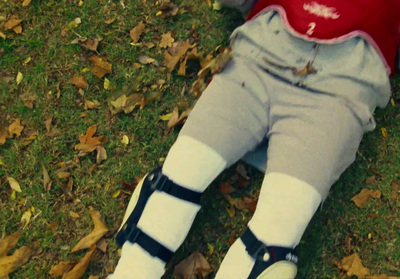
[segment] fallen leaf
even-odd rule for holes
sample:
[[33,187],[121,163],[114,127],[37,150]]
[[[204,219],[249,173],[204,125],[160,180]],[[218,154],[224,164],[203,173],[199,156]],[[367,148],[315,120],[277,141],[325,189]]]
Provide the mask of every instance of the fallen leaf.
[[5,237],[0,242],[0,258],[7,255],[16,245],[21,235],[21,233],[20,232],[16,232],[14,233],[9,235]]
[[186,109],[178,118],[178,109],[179,108],[175,107],[169,120],[167,124],[167,133],[173,129],[175,127],[184,123],[189,115],[192,109],[190,108]]
[[387,138],[388,137],[388,133],[386,128],[381,128],[381,131],[383,138]]
[[96,247],[97,248],[103,252],[104,253],[106,253],[108,244],[107,243],[105,239],[104,238],[102,239],[101,240],[97,242]]
[[77,87],[78,88],[88,88],[88,84],[87,80],[82,76],[80,75],[76,76],[75,76],[70,79],[71,83]]
[[95,76],[96,75],[99,78],[101,78],[108,73],[111,74],[112,72],[112,64],[108,62],[103,58],[100,57],[96,55],[89,57],[89,60],[92,61],[94,65],[92,69],[91,70]]
[[19,267],[25,264],[29,260],[33,253],[33,249],[29,246],[24,246],[15,251],[13,255],[9,256],[0,257],[0,278],[8,278],[7,276],[11,273],[13,272]]
[[220,185],[220,193],[223,195],[229,194],[235,192],[236,190],[237,189],[233,188],[231,184],[227,182],[224,182],[224,183]]
[[224,195],[224,196],[227,201],[236,208],[240,210],[247,209],[254,207],[255,207],[256,203],[256,200],[248,197],[240,198],[234,198],[232,197],[228,194]]
[[176,67],[180,60],[183,59],[186,53],[192,46],[189,42],[188,40],[184,42],[181,42],[183,41],[173,43],[171,47],[167,50],[165,51],[164,56],[164,62],[170,72],[172,72]]
[[370,274],[368,269],[363,266],[361,260],[358,255],[355,253],[351,255],[346,257],[342,258],[338,264],[337,265],[339,269],[344,270],[349,277],[353,276],[353,275],[358,277],[360,279],[365,279],[366,276]]
[[103,86],[105,90],[109,90],[110,86],[110,81],[106,78],[105,77]]
[[197,279],[199,275],[199,277],[204,278],[213,271],[210,265],[202,254],[196,251],[188,257],[175,266],[173,275],[175,279]]
[[399,200],[399,183],[398,185],[397,181],[393,180],[391,183],[392,187],[392,191],[391,193],[393,198],[397,200],[398,198]]
[[20,72],[18,72],[16,78],[16,82],[18,86],[22,81],[23,77],[23,74]]
[[351,201],[353,201],[357,207],[361,208],[365,207],[366,203],[372,198],[374,198],[376,199],[381,197],[381,191],[377,190],[373,191],[368,189],[362,189],[361,192],[352,198]]
[[372,176],[368,178],[367,178],[365,183],[368,185],[370,185],[376,180],[376,176],[374,175]]
[[23,8],[24,7],[30,6],[29,5],[31,2],[31,0],[24,0],[22,4]]
[[17,192],[22,192],[20,185],[15,179],[11,177],[7,177],[8,183],[9,181],[10,186],[12,189],[13,190]]
[[25,92],[27,93],[24,93],[19,96],[22,101],[23,99],[25,106],[32,109],[35,101],[36,101],[37,97],[36,95],[30,92]]
[[65,273],[71,270],[77,263],[77,261],[63,261],[51,267],[49,274],[50,275],[54,277],[62,276]]
[[154,46],[155,48],[155,44],[151,42],[144,42],[143,45],[147,47],[149,49],[153,48]]
[[14,15],[4,24],[4,28],[8,30],[11,29],[12,29],[17,26],[21,24],[21,20],[17,17],[19,16]]
[[0,30],[0,37],[4,40],[6,40],[7,36],[2,32]]
[[63,179],[69,178],[71,174],[68,172],[61,171],[57,172],[57,174],[58,178]]
[[112,195],[112,198],[117,198],[120,194],[121,191],[120,190],[116,190]]
[[82,48],[96,52],[100,41],[102,40],[101,38],[97,39],[81,38],[77,38],[72,41],[71,40],[71,44],[79,44]]
[[92,101],[88,100],[85,99],[84,104],[84,109],[88,110],[89,109],[95,109],[99,108],[100,104],[100,102],[96,100]]
[[93,245],[89,251],[85,254],[83,258],[79,260],[75,266],[69,271],[63,274],[62,279],[77,279],[81,278],[84,274],[91,260],[93,254],[95,250],[95,245]]
[[96,162],[97,164],[101,164],[103,161],[107,159],[107,153],[104,147],[100,145],[99,144],[96,148],[97,152],[96,158]]
[[165,18],[167,17],[171,17],[177,15],[178,11],[179,11],[179,7],[172,3],[171,4],[169,0],[163,0],[162,2],[161,0],[161,5],[159,13],[161,13],[160,15]]
[[22,226],[23,231],[26,228],[30,221],[32,214],[34,211],[34,207],[29,208],[27,211],[26,210],[23,214],[21,218],[20,223]]
[[128,113],[132,112],[135,108],[139,106],[141,110],[144,106],[146,101],[144,95],[140,93],[135,93],[128,96],[125,95],[125,94],[113,101],[109,100],[109,106],[112,113],[113,115],[122,111],[127,114]]
[[42,163],[43,175],[43,184],[45,191],[50,191],[52,182],[46,169]]
[[99,211],[95,211],[92,207],[89,207],[91,217],[94,224],[94,228],[93,230],[90,234],[83,238],[73,247],[72,252],[74,252],[85,249],[89,248],[104,236],[108,231],[108,229],[105,224],[101,219],[101,216]]
[[121,141],[126,147],[129,143],[129,137],[127,135],[123,135],[123,137]]
[[251,178],[247,175],[247,171],[244,165],[245,164],[239,163],[236,168],[236,172],[243,178],[246,180],[248,180]]
[[0,127],[0,145],[2,145],[6,142],[7,136],[8,138],[6,130],[4,128]]
[[178,75],[182,76],[189,77],[193,76],[195,73],[187,74],[186,71],[187,69],[186,64],[188,60],[192,60],[200,58],[199,57],[197,52],[197,48],[194,48],[194,49],[186,54],[184,59],[183,60],[180,64],[179,70],[178,71]]
[[141,35],[145,30],[145,25],[142,20],[141,22],[140,20],[139,24],[132,29],[130,31],[130,36],[133,42],[133,43],[137,43],[139,40]]
[[153,58],[151,58],[145,55],[140,55],[138,58],[139,62],[142,64],[150,64],[155,62],[157,61]]
[[80,152],[80,156],[87,155],[85,154],[90,153],[96,150],[97,146],[102,144],[101,140],[102,136],[93,137],[97,130],[97,125],[93,125],[88,128],[88,129],[85,135],[81,134],[79,135],[79,139],[80,143],[74,146],[75,150],[79,150]]
[[80,215],[72,211],[70,211],[69,214],[72,218],[77,219],[81,218],[80,217]]
[[160,48],[164,48],[171,47],[175,40],[174,39],[171,32],[167,32],[167,33],[161,35],[161,40],[159,44]]
[[293,74],[299,76],[305,76],[307,75],[316,73],[318,71],[312,66],[312,62],[308,62],[304,68],[299,70],[298,69],[293,67],[292,70]]

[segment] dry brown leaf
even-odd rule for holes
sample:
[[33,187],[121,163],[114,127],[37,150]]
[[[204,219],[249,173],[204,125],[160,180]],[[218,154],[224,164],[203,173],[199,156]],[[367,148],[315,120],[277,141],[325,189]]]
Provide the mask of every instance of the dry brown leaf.
[[76,76],[75,76],[70,79],[70,82],[78,88],[88,88],[88,84],[87,80],[82,76],[80,75]]
[[173,39],[172,34],[171,32],[167,32],[167,33],[161,35],[161,40],[159,44],[160,48],[164,48],[171,47],[174,42],[174,37]]
[[23,8],[24,7],[30,6],[29,5],[31,2],[31,0],[24,0],[22,4]]
[[69,214],[72,218],[77,219],[81,218],[80,217],[80,215],[72,211],[70,211]]
[[80,250],[89,248],[102,238],[108,231],[108,229],[105,224],[101,219],[101,216],[99,211],[95,211],[92,207],[89,207],[91,217],[94,224],[94,228],[92,232],[90,234],[83,238],[73,247],[72,252],[75,252]]
[[173,43],[171,47],[167,50],[165,51],[164,56],[164,62],[170,72],[172,72],[176,67],[180,60],[183,59],[186,53],[192,46],[189,42],[188,40],[184,42],[177,42]]
[[97,152],[96,159],[96,164],[100,164],[105,160],[107,159],[107,153],[104,147],[100,145],[96,147]]
[[318,71],[312,66],[312,62],[308,62],[304,68],[299,70],[297,68],[293,68],[292,71],[294,75],[302,76],[306,76],[307,75],[316,73]]
[[91,109],[95,109],[99,108],[100,104],[100,102],[96,100],[94,101],[86,100],[85,98],[84,105],[84,109],[88,110]]
[[145,106],[146,102],[146,100],[143,94],[139,93],[135,93],[128,96],[125,95],[125,94],[113,101],[109,100],[109,106],[112,113],[113,115],[122,111],[127,114],[128,113],[132,112],[135,108],[139,106],[141,110]]
[[44,122],[46,130],[48,131],[46,132],[50,132],[52,120],[53,118],[53,116],[49,116]]
[[179,9],[179,7],[172,3],[171,4],[169,0],[165,0],[161,1],[161,13],[162,17],[167,18],[165,17],[170,17],[174,16],[178,13]]
[[143,45],[147,47],[149,49],[153,48],[154,46],[155,48],[155,44],[151,42],[144,42]]
[[349,277],[353,276],[353,275],[358,277],[359,279],[363,279],[368,275],[370,274],[368,269],[363,266],[361,260],[358,255],[355,253],[351,255],[343,258],[340,261],[337,265],[339,269],[344,270]]
[[17,15],[12,15],[10,19],[4,24],[4,28],[10,30],[8,29],[12,29],[17,26],[21,24],[21,21]]
[[21,233],[20,232],[16,232],[14,233],[9,235],[0,241],[0,258],[7,255],[15,246],[17,243],[21,235]]
[[16,119],[8,128],[8,132],[9,132],[11,138],[15,135],[17,136],[15,137],[20,137],[22,131],[24,127],[21,125],[20,120],[21,119]]
[[85,254],[83,258],[79,260],[75,266],[69,271],[63,274],[62,279],[80,279],[84,274],[91,260],[93,254],[95,250],[95,245],[93,245],[90,250]]
[[22,101],[24,101],[24,105],[27,107],[32,109],[34,105],[34,103],[37,99],[37,96],[34,94],[30,92],[25,92],[27,93],[24,93],[19,96]]
[[4,128],[0,127],[0,146],[4,144],[5,143],[8,136],[6,130]]
[[57,172],[57,174],[58,178],[63,179],[69,178],[71,174],[68,172],[61,171]]
[[79,135],[79,139],[80,143],[74,146],[75,150],[79,150],[80,151],[80,155],[85,155],[96,150],[97,146],[102,144],[101,140],[103,136],[92,137],[96,133],[97,127],[96,125],[91,125],[88,129],[85,135],[81,134]]
[[392,191],[391,193],[393,198],[395,199],[399,199],[399,183],[398,185],[397,181],[393,180],[391,183],[392,187]]
[[7,276],[18,268],[23,265],[29,260],[33,253],[33,251],[32,247],[28,246],[23,246],[14,252],[14,254],[10,256],[5,256],[0,258],[0,278],[2,278]]
[[245,164],[239,163],[236,168],[236,172],[243,178],[246,180],[248,180],[251,178],[247,175],[247,171],[244,165]]
[[132,29],[130,31],[130,36],[133,42],[133,43],[137,43],[139,41],[140,37],[145,30],[145,25],[142,20],[141,22],[140,20],[139,24]]
[[366,179],[365,183],[368,185],[371,185],[374,181],[375,183],[376,177],[375,175],[374,175]]
[[187,109],[179,116],[178,108],[176,107],[175,107],[169,120],[167,124],[167,133],[171,131],[176,126],[184,124],[184,123],[186,120],[192,109],[190,108]]
[[89,60],[92,61],[94,65],[92,69],[91,70],[95,76],[96,75],[99,78],[101,78],[108,73],[111,74],[112,72],[112,64],[108,62],[103,58],[100,57],[96,55],[89,57]]
[[46,169],[42,163],[43,173],[43,184],[44,188],[46,191],[50,191],[52,182]]
[[199,277],[204,278],[213,271],[210,265],[202,254],[196,251],[188,257],[175,266],[173,275],[175,279],[196,279]]
[[361,208],[365,207],[366,203],[372,198],[380,198],[381,196],[381,191],[377,190],[373,191],[368,189],[362,189],[361,192],[352,198],[351,201],[353,201],[357,207]]
[[249,209],[250,211],[254,211],[252,210],[255,209],[256,204],[256,200],[248,197],[240,198],[233,198],[228,194],[223,196],[228,200],[228,202],[236,208],[240,210],[247,209]]
[[227,182],[224,182],[224,183],[220,185],[220,192],[222,195],[226,195],[234,192],[237,190],[234,188],[233,188],[231,184]]
[[106,253],[108,244],[107,243],[105,239],[103,239],[105,238],[101,239],[97,242],[96,247],[97,248],[103,252],[104,253]]
[[77,38],[72,41],[71,40],[71,44],[79,44],[82,48],[93,51],[97,52],[97,50],[99,43],[102,39],[97,39],[81,38]]
[[178,71],[178,75],[182,76],[189,77],[193,76],[195,74],[194,72],[189,74],[186,73],[186,64],[188,60],[198,59],[199,57],[197,52],[197,48],[194,48],[193,50],[187,53],[184,59],[180,64],[179,70]]
[[54,277],[62,276],[65,273],[71,270],[77,263],[77,261],[63,261],[51,267],[49,274],[50,275]]

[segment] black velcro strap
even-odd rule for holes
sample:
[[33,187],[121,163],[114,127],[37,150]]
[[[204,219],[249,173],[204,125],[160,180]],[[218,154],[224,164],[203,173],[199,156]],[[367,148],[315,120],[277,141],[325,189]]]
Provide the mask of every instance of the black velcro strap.
[[146,180],[148,179],[149,183],[151,183],[151,188],[154,192],[154,190],[162,191],[168,194],[183,200],[191,202],[196,204],[200,204],[201,193],[180,186],[176,184],[172,181],[166,176],[162,174],[161,169],[157,169],[151,173],[147,176]]
[[173,252],[146,234],[141,230],[135,226],[131,226],[129,232],[125,230],[125,239],[132,243],[136,243],[149,253],[152,257],[157,257],[163,261],[168,262],[171,258],[173,256]]
[[255,264],[248,278],[249,279],[254,279],[266,269],[274,263],[280,261],[285,260],[290,261],[296,264],[298,260],[296,255],[294,249],[284,247],[274,246],[267,246],[256,238],[252,231],[248,228],[241,238],[241,239],[245,246],[248,253],[251,257],[255,259]]

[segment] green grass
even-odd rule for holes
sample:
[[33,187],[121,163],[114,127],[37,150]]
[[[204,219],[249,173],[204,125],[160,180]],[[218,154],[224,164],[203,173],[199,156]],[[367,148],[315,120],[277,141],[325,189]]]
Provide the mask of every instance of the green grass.
[[[9,38],[0,40],[0,127],[6,127],[15,119],[20,118],[25,128],[20,138],[9,139],[0,148],[0,158],[5,164],[0,167],[0,238],[17,231],[23,231],[18,247],[38,241],[40,249],[29,262],[12,274],[9,278],[47,278],[49,269],[59,261],[79,259],[84,253],[71,254],[70,249],[93,229],[87,207],[92,206],[101,213],[112,232],[106,236],[108,247],[106,254],[97,250],[85,276],[108,274],[117,263],[118,252],[113,233],[120,223],[130,195],[120,181],[130,182],[159,165],[177,136],[177,130],[165,135],[166,123],[159,120],[160,115],[171,112],[176,105],[182,110],[193,105],[196,99],[187,92],[194,79],[177,76],[176,69],[170,76],[165,67],[147,65],[140,69],[133,67],[141,54],[155,58],[162,66],[164,50],[157,47],[162,34],[172,30],[176,41],[188,39],[196,43],[198,50],[206,54],[219,45],[226,45],[231,31],[243,21],[238,13],[228,10],[215,12],[203,1],[177,1],[187,7],[187,12],[171,18],[156,17],[159,7],[156,1],[147,1],[146,7],[139,1],[124,1],[125,9],[119,1],[87,0],[80,8],[77,1],[32,1],[29,7],[21,7],[21,1],[0,1],[0,16],[7,18],[16,13],[22,21],[23,31],[20,35],[0,28]],[[376,112],[377,129],[365,136],[355,163],[344,174],[312,221],[298,249],[300,258],[298,278],[339,278],[339,271],[332,262],[346,255],[344,243],[346,236],[351,237],[353,248],[373,274],[383,273],[400,277],[400,201],[391,197],[391,180],[399,180],[400,158],[400,83],[398,78],[393,81],[395,105]],[[240,237],[251,215],[249,211],[237,211],[235,217],[230,217],[224,208],[228,205],[219,192],[219,184],[233,172],[232,168],[223,173],[203,196],[203,207],[187,239],[168,266],[165,278],[171,278],[174,265],[196,250],[205,254],[216,272],[233,238]],[[138,83],[140,92],[147,88],[146,94],[154,94],[157,90],[150,87],[163,78],[166,82],[159,100],[129,114],[110,115],[106,101],[112,93],[103,88],[104,78],[99,79],[90,72],[81,72],[85,68],[91,68],[92,64],[88,59],[94,53],[69,43],[77,36],[102,39],[97,52],[113,65],[113,73],[107,77],[115,91],[122,90],[124,85]],[[74,183],[72,194],[66,192],[67,180],[57,178],[57,171],[62,163],[77,159],[74,145],[78,143],[78,134],[84,134],[93,123],[98,125],[98,134],[107,137],[106,149],[109,157],[92,174],[88,173],[95,162],[95,155],[91,154],[81,158],[78,166],[69,170]],[[69,80],[80,73],[88,80],[89,85],[84,98],[101,102],[99,109],[86,111],[83,107],[83,98]],[[349,200],[364,187],[382,190],[382,198],[370,201],[365,209],[359,209]],[[142,35],[140,42],[152,42],[157,46],[148,50],[145,46],[132,46],[128,31],[142,20],[146,23],[147,32]],[[243,193],[256,198],[263,175],[249,167],[253,185]],[[14,200],[10,200],[11,192],[6,176],[14,177],[21,185],[22,191]],[[34,217],[24,231],[19,223],[22,215],[32,205],[35,209]],[[43,189],[42,164],[46,167],[53,182],[49,193]],[[26,108],[20,97],[24,94],[36,95],[33,109]],[[75,17],[81,17],[82,23],[72,31],[63,31]],[[53,116],[52,127],[53,135],[48,136],[44,122],[49,116]],[[38,132],[38,137],[25,147],[21,141],[33,132]],[[370,186],[364,181],[373,174],[372,170],[378,171],[380,175]],[[19,71],[25,76],[20,85],[16,85],[15,78]],[[124,146],[121,142],[122,135],[128,135],[131,144]],[[390,135],[384,139],[379,131],[384,126]],[[82,216],[76,220],[70,217],[70,210]],[[207,245],[212,245],[216,250],[210,255]],[[111,197],[116,190],[122,190],[117,198]],[[183,87],[187,88],[184,97],[180,95]],[[367,214],[373,214],[378,217],[373,221]],[[192,36],[193,30],[197,31],[197,40]],[[108,25],[105,21],[113,18],[114,22]],[[49,225],[55,225],[54,234]],[[86,112],[87,116],[82,119],[81,114]],[[32,60],[25,65],[28,56]]]

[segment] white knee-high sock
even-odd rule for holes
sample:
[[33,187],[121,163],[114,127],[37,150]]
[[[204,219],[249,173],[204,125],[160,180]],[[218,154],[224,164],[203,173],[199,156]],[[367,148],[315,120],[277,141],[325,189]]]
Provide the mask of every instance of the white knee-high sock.
[[[217,153],[206,145],[188,136],[180,136],[170,150],[167,157],[162,170],[163,174],[180,186],[202,193],[205,189],[226,166],[226,161]],[[144,232],[159,242],[172,251],[176,251],[185,238],[192,224],[200,206],[189,202],[178,199],[163,192],[156,191],[150,197],[140,218],[137,226]],[[122,248],[121,257],[114,273],[110,278],[115,279],[137,279],[154,279],[159,278],[163,275],[165,263],[158,259],[152,257],[138,245],[126,241]]]
[[[299,242],[308,224],[318,207],[321,201],[321,196],[312,186],[294,177],[280,173],[268,173],[264,179],[261,190],[255,213],[248,225],[256,237],[261,241],[268,246],[296,247]],[[216,279],[233,278],[247,278],[254,264],[254,260],[249,256],[242,241],[238,238],[229,250],[217,274]]]

